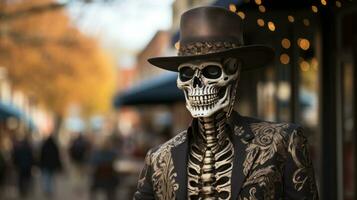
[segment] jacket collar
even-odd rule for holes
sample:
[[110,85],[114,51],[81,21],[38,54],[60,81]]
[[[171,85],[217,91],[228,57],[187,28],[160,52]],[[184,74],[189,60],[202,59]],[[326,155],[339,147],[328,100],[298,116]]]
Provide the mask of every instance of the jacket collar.
[[[234,147],[234,159],[231,184],[232,199],[237,199],[238,196],[247,174],[253,162],[245,162],[247,158],[247,154],[246,149],[248,144],[254,137],[254,135],[250,128],[247,118],[240,116],[237,112],[233,112],[228,122],[229,128],[232,136],[232,140]],[[189,141],[195,133],[194,132],[198,130],[197,119],[193,119],[191,125],[187,130],[187,139],[182,143],[178,145],[171,150],[174,167],[176,174],[175,180],[179,187],[176,191],[176,200],[182,200],[187,199],[187,164],[189,153]],[[256,154],[251,158],[248,160],[255,160]]]

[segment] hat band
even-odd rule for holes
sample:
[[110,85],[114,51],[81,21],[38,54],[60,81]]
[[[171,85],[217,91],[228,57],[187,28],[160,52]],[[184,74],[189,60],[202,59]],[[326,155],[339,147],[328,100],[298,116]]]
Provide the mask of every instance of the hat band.
[[237,43],[225,41],[224,42],[220,41],[215,41],[217,42],[194,42],[180,45],[178,53],[179,56],[184,56],[201,55],[219,52],[225,50],[239,47],[240,45]]

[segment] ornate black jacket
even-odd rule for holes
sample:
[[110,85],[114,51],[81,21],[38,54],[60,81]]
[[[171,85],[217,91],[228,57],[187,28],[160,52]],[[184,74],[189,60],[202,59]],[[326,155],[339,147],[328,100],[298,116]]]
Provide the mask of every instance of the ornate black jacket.
[[[313,200],[318,199],[318,195],[314,175],[313,169],[308,150],[308,144],[300,126],[293,124],[268,122],[246,117],[243,117],[236,113],[232,113],[229,125],[232,141],[234,145],[234,157],[233,170],[231,180],[231,195],[233,200],[278,200],[283,199],[300,200],[304,199]],[[189,153],[189,142],[196,129],[197,121],[193,120],[191,127],[160,146],[152,149],[148,152],[145,161],[145,165],[141,173],[139,178],[137,191],[134,195],[134,200],[148,200],[155,199],[160,200],[187,199],[187,161]]]

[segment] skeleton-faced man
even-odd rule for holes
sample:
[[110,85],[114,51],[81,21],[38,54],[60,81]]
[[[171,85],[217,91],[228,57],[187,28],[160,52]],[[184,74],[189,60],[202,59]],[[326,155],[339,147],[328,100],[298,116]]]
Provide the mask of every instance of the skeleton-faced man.
[[147,154],[144,167],[141,173],[134,199],[157,199],[161,200],[186,199],[224,200],[233,199],[247,200],[262,199],[318,199],[313,170],[307,147],[307,142],[300,126],[293,124],[268,122],[241,116],[233,110],[235,104],[238,97],[237,90],[240,76],[244,76],[244,71],[264,66],[272,60],[274,54],[272,49],[266,46],[258,45],[243,45],[241,18],[234,13],[218,7],[200,7],[185,12],[181,18],[179,55],[172,57],[159,57],[148,59],[151,64],[164,69],[178,72],[177,85],[184,93],[187,107],[193,118],[191,126],[186,130],[165,143],[150,150]]

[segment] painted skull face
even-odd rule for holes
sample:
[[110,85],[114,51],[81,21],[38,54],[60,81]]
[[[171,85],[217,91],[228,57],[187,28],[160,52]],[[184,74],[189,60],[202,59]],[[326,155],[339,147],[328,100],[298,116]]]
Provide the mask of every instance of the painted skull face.
[[224,110],[229,113],[233,106],[235,97],[236,89],[235,87],[238,81],[240,67],[237,59],[229,58],[222,62],[210,61],[200,61],[184,63],[179,66],[179,74],[177,80],[177,84],[178,88],[184,91],[186,102],[186,106],[193,117],[208,117],[220,110]]

